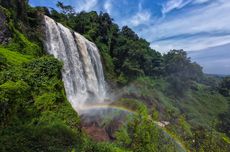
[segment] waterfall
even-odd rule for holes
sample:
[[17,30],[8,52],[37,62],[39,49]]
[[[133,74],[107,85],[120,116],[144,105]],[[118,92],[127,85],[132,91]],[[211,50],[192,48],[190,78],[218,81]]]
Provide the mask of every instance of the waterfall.
[[99,51],[95,44],[91,42],[81,35],[65,27],[61,24],[56,22],[52,19],[46,16],[44,17],[45,25],[45,30],[46,38],[44,42],[45,46],[47,52],[52,55],[56,58],[63,62],[62,77],[67,97],[69,101],[75,110],[79,112],[85,107],[89,105],[103,103],[106,95],[105,83],[102,65],[100,57]]

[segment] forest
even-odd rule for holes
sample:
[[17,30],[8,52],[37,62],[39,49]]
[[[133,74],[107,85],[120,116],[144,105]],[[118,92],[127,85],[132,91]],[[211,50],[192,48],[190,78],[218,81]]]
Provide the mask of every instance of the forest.
[[[184,50],[171,50],[163,55],[150,47],[150,43],[139,37],[129,26],[119,27],[107,13],[93,11],[76,13],[72,6],[57,2],[58,11],[52,8],[30,6],[27,0],[0,0],[0,152],[16,152],[23,151],[30,152],[39,151],[102,152],[156,152],[185,151],[208,152],[228,152],[230,148],[230,77],[204,74],[200,65],[192,61]],[[90,137],[82,127],[81,118],[67,100],[61,73],[63,63],[46,53],[43,44],[43,14],[48,16],[72,30],[81,34],[89,40],[95,43],[100,51],[106,81],[110,87],[110,92],[119,92],[119,98],[116,102],[123,104],[131,108],[137,104],[137,112],[113,133],[107,133],[114,138],[107,141],[98,141]],[[114,124],[110,121],[103,124],[102,128],[106,130],[113,129]],[[159,128],[155,123],[165,121],[170,123],[163,128]],[[166,132],[172,139],[165,136]]]

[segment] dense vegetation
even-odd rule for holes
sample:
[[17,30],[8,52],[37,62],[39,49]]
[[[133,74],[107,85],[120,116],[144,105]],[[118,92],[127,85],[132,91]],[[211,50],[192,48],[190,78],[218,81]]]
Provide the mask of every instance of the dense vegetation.
[[[0,151],[88,151],[112,152],[133,151],[137,152],[164,151],[179,151],[178,147],[172,141],[165,137],[165,131],[175,139],[179,139],[185,148],[195,151],[205,151],[209,152],[229,151],[230,138],[230,109],[229,105],[230,87],[230,79],[206,76],[199,65],[191,61],[184,50],[172,50],[163,55],[152,49],[147,41],[141,38],[127,26],[119,28],[117,24],[113,23],[113,19],[107,13],[87,12],[76,13],[72,7],[59,2],[57,6],[61,9],[57,10],[44,8],[31,8],[25,0],[0,0],[0,15],[4,26],[0,24],[0,28],[9,31],[4,36],[9,36],[7,40],[1,41],[0,52]],[[141,105],[138,112],[116,133],[116,140],[112,143],[100,143],[93,141],[82,131],[79,117],[67,100],[65,94],[60,72],[62,65],[59,61],[46,54],[41,43],[42,39],[40,22],[42,13],[48,15],[57,21],[80,33],[97,44],[101,52],[107,81],[112,85],[115,92],[119,92],[121,100],[138,101]],[[158,127],[155,122],[163,120],[171,122],[163,130]]]

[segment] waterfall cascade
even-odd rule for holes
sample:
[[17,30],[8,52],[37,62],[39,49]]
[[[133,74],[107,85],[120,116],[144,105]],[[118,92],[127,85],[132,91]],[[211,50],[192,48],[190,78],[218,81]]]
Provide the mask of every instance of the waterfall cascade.
[[79,112],[84,109],[87,105],[103,103],[106,96],[105,82],[104,77],[102,65],[100,57],[99,51],[95,44],[91,42],[78,33],[72,31],[61,24],[56,22],[52,19],[46,16],[44,17],[45,25],[46,39],[44,42],[46,49],[47,53],[54,55],[54,57],[62,61],[64,64],[62,71],[62,77],[64,84],[68,100],[72,104],[73,108]]
[[[65,27],[61,24],[56,22],[52,19],[44,15],[45,28],[45,32],[46,38],[44,42],[45,47],[47,52],[52,55],[56,58],[63,62],[62,77],[64,84],[67,97],[74,109],[82,115],[81,119],[82,119],[84,123],[86,128],[94,127],[95,121],[99,125],[98,120],[103,117],[110,118],[117,123],[121,123],[121,120],[125,122],[127,114],[134,114],[136,110],[125,108],[125,106],[113,104],[105,102],[106,94],[106,89],[102,65],[100,57],[99,51],[95,44],[91,42],[85,38],[81,35]],[[175,141],[175,144],[180,151],[186,151],[182,144],[178,141],[172,138],[168,133],[163,130],[166,137],[171,140]],[[163,123],[160,122],[155,122],[160,128]],[[98,135],[96,131],[90,134],[94,134]],[[87,125],[93,122],[92,126]],[[118,115],[117,111],[121,112]]]

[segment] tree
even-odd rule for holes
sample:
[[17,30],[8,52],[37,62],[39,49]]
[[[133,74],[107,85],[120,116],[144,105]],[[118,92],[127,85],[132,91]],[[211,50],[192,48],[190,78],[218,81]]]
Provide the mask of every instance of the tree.
[[221,83],[219,88],[219,92],[223,95],[226,96],[230,96],[230,77],[225,77]]
[[169,89],[173,94],[176,93],[175,95],[184,95],[185,91],[191,86],[191,82],[194,81],[200,81],[200,78],[201,80],[203,76],[202,67],[197,64],[198,63],[192,62],[191,62],[190,58],[187,57],[187,53],[183,50],[172,50],[163,56],[164,60],[165,72],[165,76],[166,76],[169,83],[171,84]]
[[200,67],[197,63],[193,62],[193,64],[190,59],[190,58],[187,57],[187,53],[183,50],[172,50],[165,55],[164,54],[165,67],[165,71],[167,75],[171,75],[171,74],[186,78],[188,79],[197,80],[201,77],[202,77],[203,72],[202,71],[202,67]]
[[[147,152],[168,151],[176,151],[174,146],[164,135],[157,126],[152,117],[148,115],[148,114],[147,110],[145,106],[141,106],[138,113],[134,115],[132,119],[129,121],[127,125],[122,128],[116,133],[117,141],[118,145],[120,145],[126,148],[135,152]],[[156,118],[158,116],[154,115],[152,115]]]
[[131,29],[127,26],[123,26],[125,27],[122,27],[121,34],[133,40],[138,40],[139,38],[137,34]]
[[66,15],[74,15],[76,13],[74,9],[71,5],[64,5],[64,3],[59,1],[58,1],[56,5],[59,9],[60,8],[62,13]]
[[230,138],[230,106],[228,110],[229,111],[220,114],[219,117],[220,121],[218,125],[218,128],[220,131],[226,133]]

